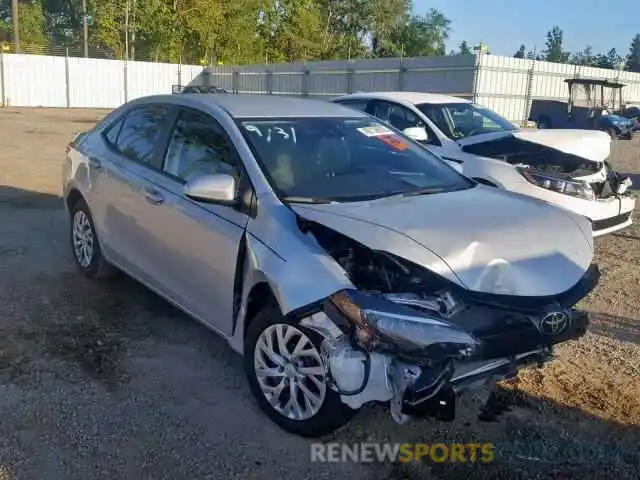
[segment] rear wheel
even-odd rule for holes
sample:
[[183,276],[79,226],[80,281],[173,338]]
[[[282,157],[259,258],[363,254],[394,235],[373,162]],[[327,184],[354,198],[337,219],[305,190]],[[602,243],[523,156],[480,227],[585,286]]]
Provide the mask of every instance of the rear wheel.
[[611,139],[615,139],[618,137],[618,133],[616,129],[612,127],[608,127],[605,131],[608,133],[611,138]]
[[116,274],[117,270],[112,265],[107,262],[102,253],[94,225],[93,220],[85,201],[81,198],[71,208],[70,236],[72,251],[75,263],[78,269],[86,276],[92,278],[101,278],[110,277]]
[[338,393],[329,388],[320,349],[322,338],[318,333],[301,326],[294,321],[283,316],[276,306],[268,306],[258,313],[248,327],[245,339],[244,367],[250,387],[260,407],[269,418],[286,431],[305,437],[318,437],[330,433],[346,424],[356,412],[342,402]]

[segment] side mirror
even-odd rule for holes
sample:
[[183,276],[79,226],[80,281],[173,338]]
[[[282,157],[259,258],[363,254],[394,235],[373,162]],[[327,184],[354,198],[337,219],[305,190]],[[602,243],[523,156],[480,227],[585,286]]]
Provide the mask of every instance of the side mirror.
[[421,127],[410,127],[403,130],[403,133],[413,140],[420,142],[426,142],[429,138],[425,128]]
[[233,176],[226,174],[209,174],[199,176],[190,181],[185,185],[184,192],[186,196],[195,200],[199,201],[228,204],[235,204],[237,201],[237,184],[236,180]]

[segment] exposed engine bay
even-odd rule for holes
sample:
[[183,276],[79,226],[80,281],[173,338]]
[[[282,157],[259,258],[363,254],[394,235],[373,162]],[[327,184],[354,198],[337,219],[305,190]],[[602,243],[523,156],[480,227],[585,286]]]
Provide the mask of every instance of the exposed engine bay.
[[463,151],[480,156],[502,160],[513,165],[526,165],[537,170],[542,173],[553,175],[562,178],[573,178],[591,175],[602,170],[603,163],[590,161],[575,155],[568,154],[543,145],[525,141],[512,137],[506,137],[489,142],[470,145],[463,147]]
[[[461,391],[492,385],[497,381],[515,377],[519,369],[532,364],[542,365],[551,359],[553,345],[585,334],[589,317],[572,310],[572,305],[549,304],[537,298],[534,309],[524,301],[520,307],[512,298],[508,301],[476,297],[426,269],[385,252],[375,251],[346,236],[318,223],[298,218],[301,231],[313,237],[342,268],[358,291],[347,294],[340,294],[326,302],[323,313],[318,313],[304,319],[302,325],[316,329],[325,336],[323,349],[330,385],[340,394],[344,403],[355,409],[370,401],[389,402],[392,416],[397,423],[404,423],[414,416],[433,416],[445,420],[455,417],[455,399]],[[548,320],[562,314],[567,323],[554,332],[546,331]]]

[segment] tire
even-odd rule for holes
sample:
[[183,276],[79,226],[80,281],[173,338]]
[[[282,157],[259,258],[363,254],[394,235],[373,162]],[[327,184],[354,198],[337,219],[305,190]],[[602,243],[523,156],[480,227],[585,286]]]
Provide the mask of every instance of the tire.
[[[312,349],[319,355],[322,336],[316,332],[300,326],[297,322],[285,318],[277,306],[269,305],[260,311],[250,323],[245,336],[244,368],[251,390],[261,409],[273,422],[286,431],[303,437],[314,438],[329,434],[349,422],[356,412],[342,402],[338,393],[328,387],[325,375],[311,375],[320,381],[321,389],[308,377],[296,380],[296,385],[302,384],[311,392],[322,398],[315,408],[305,405],[307,412],[298,411],[300,418],[290,418],[273,406],[264,393],[256,372],[256,364],[262,363],[263,367],[276,368],[277,364],[262,353],[267,346],[264,340],[270,337],[274,343],[271,351],[275,353],[277,346],[277,330],[290,332],[294,334],[289,340],[288,345],[291,351],[303,334],[309,342],[303,350]],[[288,404],[289,392],[287,386],[286,372],[290,373],[292,367],[290,363],[278,377],[270,376],[268,382],[272,388],[284,386],[274,401],[280,409]],[[304,356],[309,366],[321,365],[320,357]],[[297,386],[298,393],[297,397],[300,405],[303,391]]]
[[605,131],[608,133],[612,140],[616,139],[618,138],[618,134],[615,128],[611,127],[605,129]]
[[[81,198],[70,208],[70,243],[75,265],[83,274],[89,278],[107,278],[112,277],[117,274],[117,269],[106,261],[102,253],[91,214],[85,201]],[[89,251],[82,249],[78,244],[84,241]],[[77,238],[81,230],[83,239]]]
[[539,117],[536,122],[536,125],[537,129],[547,129],[551,128],[551,124],[549,119],[548,118],[543,116],[544,117]]

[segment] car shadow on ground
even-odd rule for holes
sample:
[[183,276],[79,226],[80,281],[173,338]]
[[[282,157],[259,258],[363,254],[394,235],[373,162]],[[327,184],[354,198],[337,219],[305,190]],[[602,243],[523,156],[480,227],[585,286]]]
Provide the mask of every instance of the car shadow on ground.
[[[173,344],[212,360],[205,364],[224,372],[227,379],[223,384],[214,372],[200,387],[206,400],[190,399],[189,408],[216,409],[216,399],[229,398],[219,393],[220,389],[232,390],[233,396],[250,396],[239,356],[220,338],[127,275],[122,274],[110,280],[89,281],[73,269],[69,251],[54,272],[35,273],[25,282],[15,285],[7,298],[16,305],[3,313],[10,314],[19,309],[16,318],[0,315],[0,374],[3,382],[15,383],[28,390],[38,381],[32,364],[55,371],[61,389],[78,377],[99,384],[124,396],[145,396],[145,391],[135,390],[135,377],[140,374],[132,365],[141,345],[150,345],[144,351],[145,356],[162,355]],[[386,407],[377,406],[364,409],[348,426],[321,440],[352,445],[360,442],[467,444],[490,443],[494,445],[495,460],[489,463],[430,459],[428,455],[419,462],[370,464],[362,466],[368,473],[362,478],[395,479],[586,478],[635,479],[640,462],[637,446],[640,441],[640,426],[622,423],[595,413],[593,405],[610,400],[600,398],[583,402],[586,392],[574,393],[568,387],[559,401],[538,394],[546,382],[559,382],[559,389],[563,388],[562,379],[552,378],[548,369],[542,369],[529,380],[500,385],[492,395],[481,421],[478,416],[482,403],[471,397],[460,401],[457,418],[450,424],[422,418],[400,427],[393,422]],[[61,199],[55,195],[28,192],[17,188],[0,186],[0,204],[18,209],[43,209],[64,208]],[[591,331],[638,343],[640,334],[634,320],[598,314]],[[341,463],[316,463],[313,469],[326,478],[341,475]],[[272,425],[265,417],[261,417],[274,443],[291,441],[290,436]],[[177,390],[173,394],[180,398],[179,386],[171,385],[175,378],[163,371],[164,387]],[[66,233],[61,226],[50,234],[61,240]],[[175,445],[176,452],[188,455],[188,445]],[[171,436],[172,421],[166,421],[167,436]],[[631,423],[640,416],[635,410],[630,412]],[[251,465],[259,479],[261,466]],[[50,358],[76,368],[64,368]],[[171,362],[180,363],[184,359],[171,357]],[[299,439],[301,445],[312,444],[309,440]]]
[[0,185],[0,207],[20,209],[32,209],[45,210],[60,209],[64,208],[63,200],[60,196],[49,193],[36,192],[10,186]]
[[[387,464],[372,468],[371,478],[383,478],[373,470],[384,469],[386,478],[418,480],[425,477],[446,479],[469,478],[530,478],[530,474],[558,476],[547,478],[596,477],[604,470],[619,479],[631,478],[640,464],[636,446],[640,436],[640,427],[607,420],[570,405],[580,401],[568,397],[566,404],[531,394],[517,382],[497,387],[479,420],[482,404],[473,398],[463,399],[458,407],[458,417],[450,423],[424,418],[399,427],[390,418],[387,406],[366,407],[347,427],[321,440],[349,444],[365,442],[469,444],[490,443],[494,445],[495,460],[491,463],[434,461],[427,457],[418,462]],[[211,391],[221,388],[233,388],[238,394],[250,396],[239,356],[220,338],[133,279],[123,274],[113,279],[98,283],[88,282],[77,273],[68,273],[60,284],[63,290],[82,291],[70,305],[66,293],[58,298],[66,300],[65,321],[50,324],[52,328],[43,328],[46,339],[44,345],[47,353],[79,365],[90,378],[126,394],[129,377],[126,352],[137,342],[180,345],[205,353],[235,378],[234,385],[222,385],[212,377]],[[600,315],[593,331],[609,335],[638,335],[631,320],[608,318],[609,326]],[[275,439],[288,434],[273,428]],[[339,466],[327,464],[320,469],[339,470]],[[48,304],[55,306],[58,302],[54,297]]]

